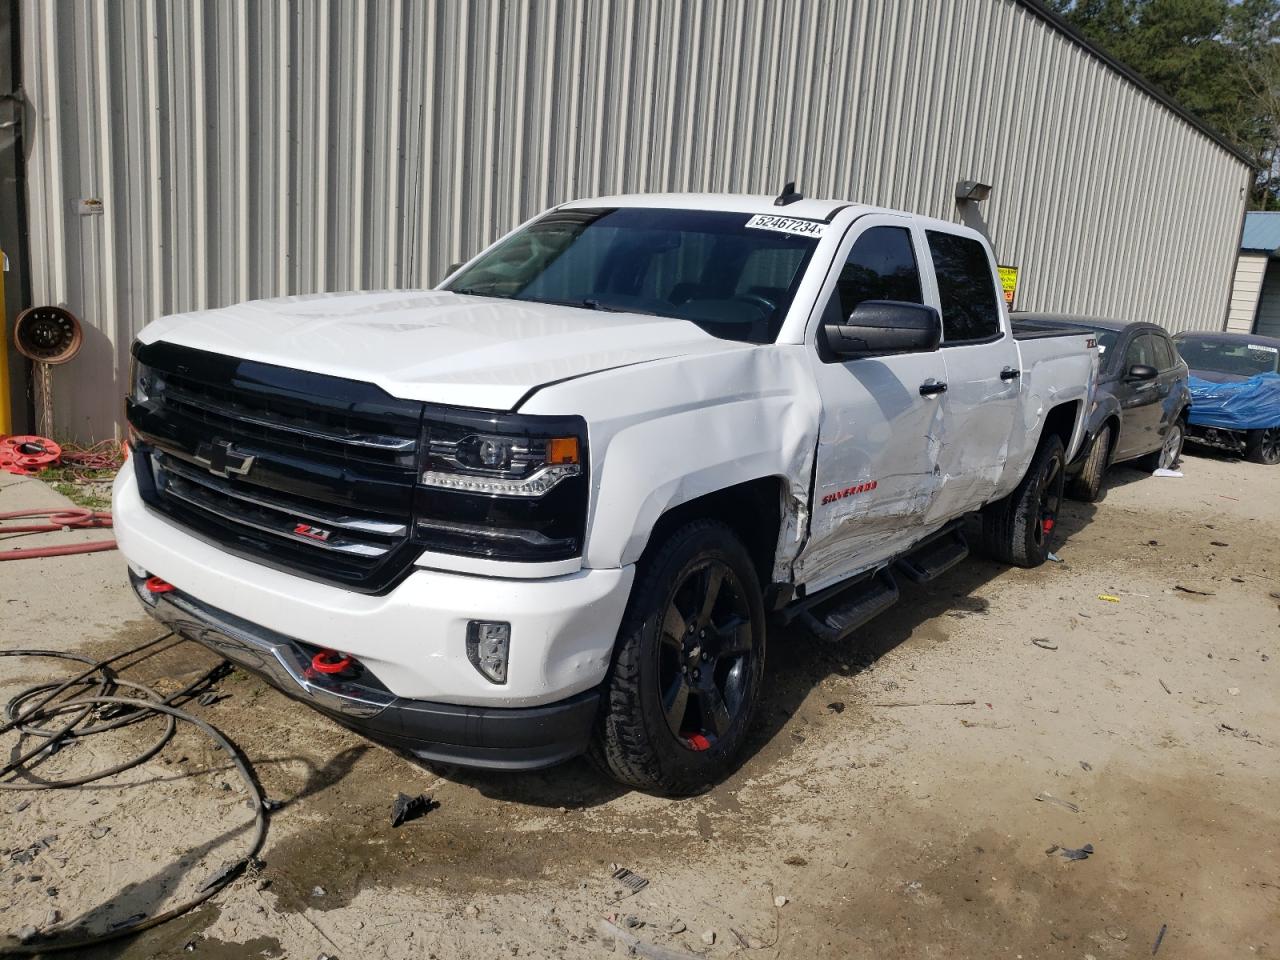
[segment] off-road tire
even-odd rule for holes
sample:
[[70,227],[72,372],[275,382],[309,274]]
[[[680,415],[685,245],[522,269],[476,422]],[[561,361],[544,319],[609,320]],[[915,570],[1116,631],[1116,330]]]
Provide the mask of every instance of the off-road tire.
[[[618,781],[641,790],[664,795],[687,795],[704,791],[730,773],[742,749],[759,699],[765,649],[765,611],[757,574],[746,548],[726,524],[703,519],[679,528],[642,559],[619,634],[589,755],[599,768]],[[730,567],[749,611],[752,651],[741,704],[726,733],[708,748],[694,751],[680,741],[669,727],[660,697],[659,682],[663,619],[676,592],[690,573],[710,558]]]
[[1089,453],[1079,473],[1068,481],[1066,488],[1067,495],[1073,499],[1088,503],[1097,502],[1105,498],[1105,475],[1109,465],[1112,430],[1111,424],[1106,424],[1093,440]]
[[1010,495],[985,507],[982,512],[982,533],[984,552],[993,559],[1018,566],[1030,568],[1043,564],[1051,551],[1057,523],[1046,533],[1036,533],[1041,526],[1041,495],[1051,483],[1060,502],[1065,480],[1063,468],[1065,457],[1062,440],[1055,433],[1042,440],[1023,479]]
[[1273,465],[1280,463],[1280,437],[1275,436],[1280,433],[1280,427],[1274,427],[1267,429],[1247,430],[1245,455],[1247,460],[1254,463]]

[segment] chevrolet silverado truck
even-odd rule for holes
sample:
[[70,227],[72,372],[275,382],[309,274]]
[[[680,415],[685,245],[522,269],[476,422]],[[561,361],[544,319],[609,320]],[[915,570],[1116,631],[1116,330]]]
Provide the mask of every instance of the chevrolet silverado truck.
[[980,511],[982,548],[1006,562],[1035,567],[1051,550],[1066,464],[1080,443],[1098,361],[1093,333],[1083,329],[1012,331],[987,241],[971,229],[902,212],[801,197],[790,189],[781,196],[638,195],[569,202],[529,221],[454,271],[435,289],[294,296],[166,317],[147,325],[135,344],[127,408],[131,458],[114,485],[115,531],[137,594],[153,616],[341,723],[429,762],[511,770],[540,768],[586,753],[624,784],[674,795],[705,789],[732,769],[762,696],[767,623],[799,623],[822,642],[838,643],[898,599],[900,578],[928,582],[966,557],[965,517]]

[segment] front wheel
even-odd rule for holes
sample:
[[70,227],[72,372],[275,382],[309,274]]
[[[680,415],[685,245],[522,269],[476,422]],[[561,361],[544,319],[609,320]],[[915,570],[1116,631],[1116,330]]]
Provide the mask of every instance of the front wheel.
[[1101,499],[1104,488],[1104,478],[1110,454],[1112,427],[1108,424],[1103,427],[1094,439],[1080,473],[1069,482],[1066,488],[1068,495],[1074,499],[1090,503],[1096,502]]
[[1280,426],[1263,429],[1248,430],[1246,437],[1246,459],[1252,462],[1269,465],[1280,463]]
[[765,614],[757,574],[745,548],[729,527],[714,521],[697,521],[677,530],[642,565],[620,632],[592,751],[594,759],[617,780],[640,789],[672,796],[700,792],[719,780],[731,769],[742,748],[759,697],[765,650]]
[[1025,476],[1014,491],[1006,497],[985,507],[982,512],[983,541],[986,553],[994,559],[1028,568],[1042,565],[1049,556],[1064,493],[1064,448],[1061,440],[1055,433],[1042,441]]

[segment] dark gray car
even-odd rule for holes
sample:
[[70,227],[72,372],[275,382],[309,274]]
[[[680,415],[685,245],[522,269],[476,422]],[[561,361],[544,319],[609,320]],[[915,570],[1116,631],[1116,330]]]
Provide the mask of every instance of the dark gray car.
[[1136,460],[1139,470],[1172,469],[1178,461],[1186,433],[1186,418],[1190,403],[1187,368],[1164,329],[1152,323],[1131,323],[1072,315],[1018,312],[1012,315],[1015,325],[1047,327],[1082,327],[1095,331],[1101,356],[1093,406],[1087,419],[1085,441],[1067,472],[1072,475],[1066,491],[1074,498],[1092,503],[1101,496],[1105,471],[1113,464]]

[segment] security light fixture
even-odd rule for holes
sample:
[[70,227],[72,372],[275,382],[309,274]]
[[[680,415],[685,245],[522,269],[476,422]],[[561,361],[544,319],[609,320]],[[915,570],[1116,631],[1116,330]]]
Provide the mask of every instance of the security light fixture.
[[966,201],[979,202],[986,200],[990,194],[992,186],[975,180],[962,180],[957,183],[955,194],[957,201],[962,202]]

